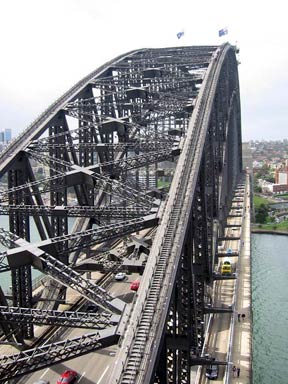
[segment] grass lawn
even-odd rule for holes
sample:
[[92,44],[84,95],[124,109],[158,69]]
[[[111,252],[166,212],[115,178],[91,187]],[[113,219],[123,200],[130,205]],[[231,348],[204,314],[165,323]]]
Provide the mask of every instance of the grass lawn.
[[286,198],[287,200],[288,196],[288,193],[283,193],[285,194],[279,194],[275,195],[275,197],[280,198],[284,198],[285,199]]
[[268,198],[264,198],[256,195],[253,196],[253,201],[255,209],[259,208],[261,204],[267,205],[273,203],[273,201],[272,200]]
[[288,220],[282,222],[277,224],[278,223],[261,224],[261,228],[259,225],[256,226],[262,229],[270,230],[274,230],[287,231],[288,233]]
[[157,186],[158,188],[163,187],[168,187],[170,184],[170,182],[165,181],[157,180]]

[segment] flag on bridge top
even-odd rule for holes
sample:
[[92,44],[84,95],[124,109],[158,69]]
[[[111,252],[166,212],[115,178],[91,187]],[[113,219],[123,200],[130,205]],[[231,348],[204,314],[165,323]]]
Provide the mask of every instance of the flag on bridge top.
[[228,34],[228,28],[224,28],[220,30],[219,29],[218,35],[219,33],[219,37],[223,36],[227,34]]
[[179,32],[177,34],[177,38],[180,39],[183,35],[184,37],[184,31]]

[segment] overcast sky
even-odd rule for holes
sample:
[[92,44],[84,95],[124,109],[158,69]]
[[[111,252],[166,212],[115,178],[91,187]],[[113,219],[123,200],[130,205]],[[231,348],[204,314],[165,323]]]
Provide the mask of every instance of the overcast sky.
[[[11,127],[14,136],[19,133],[56,99],[83,77],[107,61],[130,50],[139,48],[220,44],[226,41],[239,46],[241,64],[239,68],[242,114],[242,131],[243,141],[254,139],[273,140],[287,138],[288,114],[288,49],[286,4],[281,0],[268,1],[250,0],[227,1],[205,0],[69,0],[1,0],[0,5],[0,53],[0,130]],[[218,29],[228,28],[229,33],[223,38],[218,38]],[[176,35],[181,29],[186,33],[179,41]]]

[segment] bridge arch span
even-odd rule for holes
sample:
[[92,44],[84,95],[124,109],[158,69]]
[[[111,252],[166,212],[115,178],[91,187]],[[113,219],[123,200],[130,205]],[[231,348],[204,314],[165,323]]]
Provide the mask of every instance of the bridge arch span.
[[[104,313],[117,316],[118,326],[100,319],[111,331],[111,342],[119,339],[118,363],[110,376],[110,383],[190,383],[190,368],[201,354],[205,334],[206,318],[205,307],[209,302],[209,296],[217,254],[218,237],[223,236],[234,191],[242,171],[240,95],[235,47],[225,44],[221,46],[203,46],[135,50],[112,60],[80,81],[50,107],[0,154],[0,175],[5,186],[0,193],[0,215],[9,215],[9,228],[0,229],[0,240],[7,249],[1,255],[0,271],[11,271],[13,307],[30,309],[34,307],[30,266],[40,269],[47,277],[43,300],[36,305],[39,310],[51,311],[60,297],[65,297],[65,288],[72,288],[82,297],[101,307]],[[84,264],[92,261],[95,268],[110,272],[123,263],[127,269],[139,268],[142,274],[140,287],[132,306],[114,297],[99,284],[87,280],[80,271]],[[46,354],[45,362],[37,361],[37,350],[24,364],[22,355],[17,363],[13,360],[13,369],[0,372],[1,378],[10,379],[6,374],[19,375],[71,358],[68,343],[55,347],[53,355]],[[5,311],[6,323],[1,327],[8,340],[12,336],[21,344],[34,336],[33,314],[17,328],[20,319]],[[137,240],[147,248],[145,256],[130,252],[126,241],[135,241],[135,233],[145,234],[145,238]],[[88,348],[86,344],[73,349],[73,357],[100,347],[97,337]],[[31,221],[39,239],[31,241]],[[118,254],[109,251],[117,240]],[[0,303],[4,308],[7,304],[4,296],[0,294]],[[57,316],[49,311],[50,321]]]

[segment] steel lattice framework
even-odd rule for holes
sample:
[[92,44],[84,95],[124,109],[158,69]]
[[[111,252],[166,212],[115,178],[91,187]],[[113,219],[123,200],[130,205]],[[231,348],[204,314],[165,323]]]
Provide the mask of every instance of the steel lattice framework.
[[[25,345],[25,340],[33,337],[34,324],[52,324],[56,326],[91,326],[102,330],[103,334],[84,336],[78,340],[68,340],[1,358],[0,382],[55,363],[118,342],[122,345],[116,358],[121,362],[112,373],[110,383],[190,383],[190,367],[199,363],[204,339],[209,287],[213,281],[213,270],[217,257],[217,240],[223,237],[233,193],[242,170],[240,102],[237,65],[235,47],[225,44],[221,46],[202,46],[136,50],[118,57],[87,76],[54,103],[0,154],[0,176],[7,186],[0,194],[0,214],[9,216],[9,226],[0,230],[0,241],[6,248],[0,255],[0,271],[11,271],[12,284],[12,307],[8,306],[7,300],[1,290],[0,323],[6,339]],[[135,303],[131,309],[100,286],[88,280],[76,270],[80,257],[88,258],[93,247],[99,244],[104,256],[112,241],[155,226],[152,243]],[[97,316],[89,316],[82,312],[62,312],[55,310],[55,301],[63,292],[63,287],[69,287],[104,310]],[[56,282],[50,308],[33,309],[31,266],[40,270]],[[39,238],[31,242],[31,221]],[[170,189],[160,187],[163,180],[170,185]],[[119,256],[110,269],[122,262]],[[73,217],[73,226],[68,224]],[[45,360],[40,359],[45,351]]]

